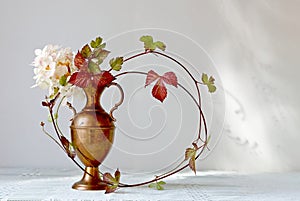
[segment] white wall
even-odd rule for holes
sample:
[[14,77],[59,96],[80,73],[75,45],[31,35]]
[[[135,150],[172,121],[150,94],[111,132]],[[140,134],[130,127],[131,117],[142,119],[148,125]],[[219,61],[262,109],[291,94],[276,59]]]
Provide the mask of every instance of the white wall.
[[[33,51],[49,43],[58,44],[77,49],[98,35],[116,42],[118,38],[127,37],[130,41],[121,41],[123,46],[131,45],[131,36],[140,33],[151,33],[165,41],[174,42],[187,42],[191,46],[198,44],[198,52],[200,45],[210,55],[220,76],[219,84],[225,88],[226,102],[222,98],[222,89],[219,94],[218,104],[226,108],[226,118],[223,126],[221,111],[217,120],[221,121],[214,124],[211,129],[219,132],[214,134],[216,138],[222,132],[219,142],[207,158],[198,164],[200,169],[211,169],[249,171],[292,171],[300,169],[299,144],[300,140],[299,129],[299,72],[300,16],[299,11],[300,1],[264,0],[243,1],[233,0],[223,1],[219,0],[201,1],[197,0],[175,1],[168,0],[162,1],[99,1],[95,0],[83,1],[59,0],[45,1],[23,0],[1,1],[0,12],[0,25],[1,85],[0,123],[1,127],[0,142],[0,167],[74,167],[70,161],[40,130],[39,123],[47,118],[46,110],[39,105],[45,93],[38,89],[31,89],[33,72],[30,64],[34,57]],[[137,156],[137,160],[120,156],[117,148],[142,146],[129,144],[122,140],[122,133],[119,129],[116,139],[117,146],[107,159],[106,165],[112,168],[120,167],[155,170],[165,167],[169,161],[164,162],[164,157],[155,159],[151,158],[148,150],[145,158]],[[173,43],[167,43],[169,49],[174,48],[179,55],[182,48],[183,55],[192,58],[196,56],[191,50]],[[181,122],[192,121],[191,117],[183,115]],[[127,110],[123,108],[115,114],[122,120],[121,111]],[[144,130],[145,135],[151,135],[151,131]],[[175,158],[182,152],[175,150]],[[169,113],[165,116],[170,118],[174,115]],[[117,45],[112,50],[118,52]],[[164,114],[164,109],[157,114]],[[184,145],[179,142],[178,147]]]

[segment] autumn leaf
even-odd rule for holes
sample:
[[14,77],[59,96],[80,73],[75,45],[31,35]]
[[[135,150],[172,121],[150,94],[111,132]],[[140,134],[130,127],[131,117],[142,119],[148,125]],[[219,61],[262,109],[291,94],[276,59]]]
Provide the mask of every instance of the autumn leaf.
[[105,173],[103,176],[103,181],[107,182],[106,190],[105,194],[107,194],[115,191],[118,187],[120,181],[120,177],[121,175],[119,170],[117,169],[115,172],[114,177],[109,173]]
[[145,86],[145,87],[152,83],[153,82],[160,77],[155,71],[151,70],[147,73],[146,81]]
[[148,35],[146,36],[142,36],[140,39],[140,41],[144,43],[144,47],[146,51],[147,50],[153,51],[157,48],[162,50],[163,51],[165,50],[166,46],[163,42],[159,41],[153,42],[153,37]]
[[101,64],[108,55],[111,52],[101,48],[96,48],[95,50],[94,48],[91,58],[97,60],[96,64],[97,63],[99,65]]
[[95,87],[102,87],[107,85],[111,83],[115,78],[110,72],[106,71],[102,71],[102,72],[93,76],[92,79],[93,79],[92,82]]
[[74,63],[77,68],[80,69],[83,67],[85,62],[86,62],[85,59],[79,51],[78,51],[74,59]]
[[176,73],[170,72],[165,73],[162,77],[162,78],[164,82],[177,88],[178,83],[177,78],[175,74]]
[[118,183],[119,184],[121,174],[118,168],[115,172],[115,176],[114,174],[115,178],[115,179]]
[[192,157],[189,161],[189,166],[191,169],[192,170],[193,170],[196,175],[196,168],[195,161],[195,157]]
[[91,61],[93,60],[89,61],[88,66],[89,72],[93,73],[96,74],[94,73],[99,73],[100,71],[99,65],[93,61]]
[[73,73],[69,80],[69,83],[73,84],[79,87],[83,88],[87,87],[90,83],[95,87],[102,87],[107,85],[111,83],[115,78],[110,72],[106,71],[103,71],[99,73],[94,75],[90,73],[86,72],[77,72]]
[[109,184],[109,185],[113,185],[118,182],[116,180],[110,173],[104,173],[103,176],[103,180]]
[[62,137],[61,135],[60,140],[67,154],[70,158],[75,158],[76,154],[74,150],[72,150],[72,147],[70,142],[63,136]]
[[196,167],[195,163],[196,151],[197,150],[195,146],[193,147],[195,148],[187,148],[185,152],[185,160],[189,160],[189,166],[194,172],[196,175]]
[[202,75],[202,80],[203,84],[207,86],[208,87],[208,91],[211,93],[215,92],[216,91],[216,87],[214,83],[215,80],[211,75],[208,79],[208,75],[204,73]]
[[167,96],[167,88],[166,88],[164,83],[162,79],[159,79],[154,86],[152,90],[152,93],[153,97],[154,97],[160,101],[163,102],[164,100]]
[[164,83],[177,87],[178,85],[177,77],[176,77],[175,73],[171,72],[168,72],[164,74],[161,76],[152,70],[150,70],[147,74],[145,85],[145,88],[153,82],[157,80],[157,81],[152,90],[152,93],[153,97],[154,97],[160,101],[163,102],[167,96],[167,89]]
[[76,72],[72,74],[69,80],[69,83],[77,86],[81,88],[84,88],[88,86],[90,79],[91,76],[90,73],[86,72]]

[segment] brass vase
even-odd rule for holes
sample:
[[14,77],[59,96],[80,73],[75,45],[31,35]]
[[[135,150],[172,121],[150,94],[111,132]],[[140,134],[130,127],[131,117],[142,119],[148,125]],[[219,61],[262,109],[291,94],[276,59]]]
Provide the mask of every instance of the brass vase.
[[103,109],[100,103],[100,99],[102,92],[108,87],[100,87],[96,88],[91,85],[84,89],[86,97],[86,104],[82,111],[75,115],[71,124],[71,137],[77,156],[85,166],[85,172],[81,180],[75,183],[72,187],[73,189],[82,190],[104,190],[106,185],[103,182],[99,174],[98,168],[109,152],[113,144],[115,127],[114,122],[115,120],[111,113],[123,102],[124,93],[122,89],[117,83],[113,83],[108,86],[115,85],[121,90],[121,100],[112,109],[109,114]]

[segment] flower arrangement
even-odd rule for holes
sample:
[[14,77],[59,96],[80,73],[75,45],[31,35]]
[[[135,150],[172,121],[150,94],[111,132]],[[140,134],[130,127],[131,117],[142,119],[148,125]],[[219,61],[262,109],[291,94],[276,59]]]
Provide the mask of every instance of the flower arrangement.
[[[195,161],[208,147],[210,136],[208,133],[206,122],[201,106],[200,86],[206,86],[211,93],[216,91],[215,80],[213,77],[203,73],[201,78],[195,78],[189,70],[180,61],[165,53],[166,45],[160,41],[154,41],[152,36],[142,36],[140,39],[144,46],[144,50],[139,53],[130,56],[126,58],[122,56],[110,59],[108,68],[104,70],[101,65],[108,56],[110,52],[105,49],[106,44],[100,36],[88,44],[84,45],[82,49],[74,54],[71,49],[53,45],[48,45],[41,49],[34,51],[36,56],[33,63],[34,71],[35,86],[48,90],[48,94],[42,104],[49,109],[49,118],[53,125],[57,139],[50,134],[45,129],[45,122],[40,122],[44,133],[57,143],[72,160],[84,171],[87,171],[75,160],[77,147],[65,137],[58,125],[58,111],[64,101],[69,108],[76,114],[76,110],[68,100],[68,98],[73,97],[77,90],[89,88],[103,88],[108,87],[117,80],[118,77],[134,74],[146,76],[145,83],[146,88],[154,83],[151,93],[153,97],[162,102],[166,99],[169,86],[179,88],[185,92],[191,98],[198,108],[199,116],[198,132],[197,137],[185,151],[185,156],[180,164],[172,170],[156,176],[151,180],[135,184],[125,184],[120,182],[121,172],[117,169],[113,177],[110,173],[100,173],[101,180],[105,186],[106,193],[110,193],[114,191],[118,188],[139,186],[142,185],[148,185],[161,191],[165,182],[161,180],[182,170],[189,167],[196,173]],[[147,55],[156,55],[172,61],[185,71],[194,84],[197,93],[195,96],[181,84],[174,72],[167,72],[162,75],[160,75],[153,70],[147,72],[135,71],[128,71],[120,72],[124,64],[129,61]],[[111,114],[111,121],[115,120]]]

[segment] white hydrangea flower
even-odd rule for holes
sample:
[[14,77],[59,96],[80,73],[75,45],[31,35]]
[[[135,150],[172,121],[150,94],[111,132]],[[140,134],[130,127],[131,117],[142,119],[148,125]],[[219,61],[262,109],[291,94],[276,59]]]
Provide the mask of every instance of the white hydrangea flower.
[[[43,89],[48,89],[49,93],[49,96],[54,95],[59,92],[63,95],[68,97],[73,95],[74,90],[72,85],[67,83],[68,80],[73,72],[75,72],[77,69],[73,62],[73,54],[70,48],[62,48],[56,45],[46,45],[42,50],[40,49],[35,50],[35,54],[36,56],[33,62],[34,70],[34,78],[36,82],[33,87],[37,86]],[[61,83],[64,77],[66,82]]]

